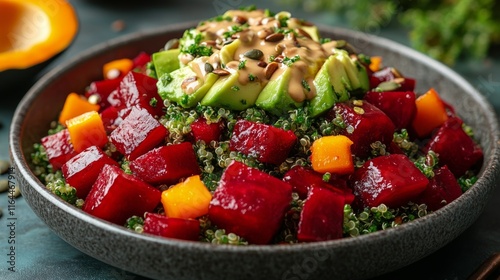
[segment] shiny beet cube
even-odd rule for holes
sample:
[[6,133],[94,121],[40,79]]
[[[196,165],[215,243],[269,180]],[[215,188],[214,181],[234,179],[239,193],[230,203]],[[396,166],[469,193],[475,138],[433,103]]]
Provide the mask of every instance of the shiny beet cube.
[[334,192],[328,189],[317,187],[312,187],[308,194],[307,198],[304,202],[297,233],[297,238],[299,242],[309,242],[330,240],[342,238],[343,233],[344,208],[345,202],[343,195]]
[[294,192],[298,194],[301,199],[306,199],[310,190],[315,187],[324,188],[328,189],[338,194],[343,196],[346,201],[349,205],[354,199],[354,196],[351,189],[347,185],[347,181],[344,179],[336,176],[332,174],[329,181],[327,182],[323,180],[323,175],[311,169],[301,166],[293,166],[283,177],[283,181],[288,182],[292,187]]
[[86,97],[88,98],[93,95],[98,96],[100,101],[98,104],[100,105],[100,111],[101,111],[109,107],[110,105],[108,98],[111,93],[117,89],[120,84],[121,78],[116,78],[114,79],[107,79],[95,81],[90,84],[85,94]]
[[441,166],[447,165],[451,172],[457,177],[461,176],[468,170],[476,167],[480,167],[483,157],[483,153],[481,147],[474,142],[465,132],[462,127],[463,121],[457,117],[450,117],[433,135],[430,141],[426,146],[426,151],[431,150],[438,154],[440,167]]
[[110,222],[120,225],[124,225],[127,219],[132,216],[143,216],[145,212],[152,212],[160,202],[161,196],[161,192],[157,189],[142,181],[132,175],[127,174],[117,166],[111,165],[104,165],[89,193],[83,205],[82,210],[87,213]]
[[55,134],[46,136],[41,139],[41,143],[44,148],[46,152],[47,157],[54,170],[59,170],[63,164],[77,154],[72,145],[71,142],[69,133],[67,129],[65,129]]
[[406,204],[410,201],[415,201],[418,197],[426,188],[429,182],[427,178],[415,165],[407,156],[399,154],[391,154],[393,155],[380,156],[367,161],[356,171],[350,179],[350,184],[354,191],[356,198],[360,202],[362,207],[376,207],[382,203],[389,207],[398,207]]
[[200,222],[195,219],[189,219],[173,218],[167,217],[163,215],[152,213],[146,213],[144,221],[143,232],[151,234],[168,238],[173,238],[178,239],[195,241],[199,240],[200,230]]
[[407,77],[401,77],[401,75],[395,68],[391,67],[385,67],[375,72],[371,73],[369,77],[370,81],[370,88],[373,89],[380,85],[383,82],[392,82],[390,81],[397,82],[400,86],[395,90],[402,91],[414,91],[415,86],[416,82],[415,79]]
[[179,143],[160,147],[149,151],[134,160],[130,162],[130,168],[135,175],[144,181],[153,184],[176,184],[180,179],[188,177],[193,175],[197,175],[201,173],[194,150],[191,143],[187,142]]
[[116,147],[118,151],[129,159],[132,160],[161,144],[168,135],[168,130],[146,110],[142,108],[133,107],[128,115],[123,120],[116,129],[112,131],[109,138]]
[[422,203],[426,204],[428,209],[433,211],[437,210],[456,199],[462,194],[461,188],[453,174],[447,167],[448,166],[443,166],[435,171],[434,177],[430,180],[429,184],[426,189],[421,195],[416,202],[421,204]]
[[346,101],[348,102],[337,103],[328,113],[327,117],[331,119],[335,118],[337,114],[341,116],[344,121],[346,128],[340,132],[354,142],[350,149],[355,156],[362,158],[370,156],[371,152],[371,144],[377,141],[379,141],[387,147],[392,143],[395,127],[390,118],[378,108],[366,101]]
[[395,126],[395,130],[400,130],[403,128],[408,128],[412,121],[416,112],[415,93],[411,91],[404,92],[400,91],[377,92],[371,91],[365,95],[364,99],[384,112],[392,121]]
[[105,164],[114,165],[118,166],[119,164],[103,152],[102,150],[95,146],[91,146],[78,154],[66,162],[61,168],[65,181],[77,190],[77,197],[85,199],[101,170]]
[[270,125],[257,123],[245,120],[238,120],[235,125],[230,141],[230,149],[234,151],[238,151],[248,156],[256,157],[260,161],[264,163],[280,164],[287,158],[290,151],[296,142],[297,138],[293,131],[287,131]]
[[214,194],[209,207],[209,218],[217,227],[225,229],[228,233],[232,232],[246,239],[249,243],[258,244],[268,244],[271,240],[278,230],[291,201],[292,188],[289,184],[278,179],[268,174],[239,162],[234,161],[227,168],[223,174],[219,185]]
[[109,98],[114,98],[115,104],[109,103],[120,108],[136,106],[146,109],[152,116],[157,117],[161,116],[163,113],[163,105],[161,97],[158,94],[156,84],[157,80],[141,73],[130,71],[123,78],[120,83],[116,96],[112,94]]
[[207,123],[207,120],[204,118],[200,118],[191,123],[191,130],[195,141],[204,141],[207,145],[212,141],[219,141],[222,133],[223,126],[220,122],[214,123]]

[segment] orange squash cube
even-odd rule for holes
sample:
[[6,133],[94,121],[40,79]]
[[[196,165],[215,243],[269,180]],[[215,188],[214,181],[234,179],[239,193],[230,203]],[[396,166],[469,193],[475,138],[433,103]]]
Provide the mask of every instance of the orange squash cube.
[[101,148],[108,142],[108,138],[101,118],[99,114],[95,111],[91,111],[80,115],[70,119],[66,121],[66,123],[70,137],[70,139],[75,151],[79,153],[80,152],[91,146],[96,146]]
[[354,167],[352,155],[350,147],[353,143],[349,138],[343,135],[336,135],[332,136],[324,136],[314,141],[311,148],[311,158],[312,168],[317,172],[324,173],[328,172],[338,174],[349,174],[354,171]]
[[191,218],[196,218],[207,214],[212,195],[201,180],[199,175],[189,177],[182,182],[162,192],[161,200],[167,217],[188,219]]
[[64,125],[67,120],[75,117],[87,112],[94,111],[99,111],[100,107],[99,105],[90,103],[82,96],[76,93],[70,93],[67,97],[64,104],[63,108],[59,116],[59,122]]

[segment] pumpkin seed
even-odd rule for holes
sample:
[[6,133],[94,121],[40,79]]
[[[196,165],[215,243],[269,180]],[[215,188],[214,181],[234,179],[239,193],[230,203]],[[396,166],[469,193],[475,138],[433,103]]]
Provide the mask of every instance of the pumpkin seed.
[[376,90],[381,92],[388,91],[392,91],[398,89],[401,85],[398,83],[394,81],[388,81],[380,83],[377,87]]
[[256,60],[260,60],[263,56],[264,55],[262,51],[258,49],[253,49],[248,51],[243,54],[244,56],[249,58],[252,59]]
[[9,188],[9,181],[5,179],[1,180],[0,181],[0,193],[6,192]]
[[179,40],[177,38],[173,38],[168,41],[167,42],[164,47],[165,50],[175,49],[178,48],[179,44]]
[[205,63],[204,68],[205,72],[210,73],[214,71],[214,70],[213,66],[209,63]]
[[225,76],[230,74],[230,72],[226,70],[222,69],[218,68],[220,69],[215,69],[214,68],[213,73],[218,75],[221,76]]
[[9,170],[10,166],[10,162],[5,160],[0,160],[0,174],[4,174],[5,173]]

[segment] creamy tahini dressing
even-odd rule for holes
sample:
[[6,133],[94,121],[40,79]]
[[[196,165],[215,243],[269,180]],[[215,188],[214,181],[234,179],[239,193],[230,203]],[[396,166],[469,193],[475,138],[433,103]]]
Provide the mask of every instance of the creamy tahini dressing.
[[[212,56],[199,59],[187,54],[181,54],[180,59],[183,64],[189,63],[197,78],[186,77],[185,94],[191,94],[202,86],[208,72],[205,64],[210,64],[213,69],[222,69],[228,73],[218,72],[219,75],[230,74],[239,71],[238,83],[243,86],[251,82],[260,83],[262,88],[268,83],[270,79],[275,79],[290,67],[291,76],[288,86],[288,93],[293,100],[299,103],[313,98],[317,95],[313,82],[314,77],[328,56],[332,54],[331,45],[325,48],[318,42],[313,40],[301,27],[300,20],[293,18],[287,21],[293,29],[288,27],[281,27],[280,20],[276,17],[267,17],[264,10],[246,11],[235,10],[225,13],[233,20],[206,21],[195,29],[203,35],[202,45],[211,46],[213,51]],[[240,44],[234,53],[232,60],[224,65],[221,64],[220,49],[235,40],[239,40]],[[258,59],[245,56],[247,52],[252,50],[260,50],[264,55]],[[278,67],[266,67],[273,61],[278,62]],[[284,35],[276,34],[277,30]]]

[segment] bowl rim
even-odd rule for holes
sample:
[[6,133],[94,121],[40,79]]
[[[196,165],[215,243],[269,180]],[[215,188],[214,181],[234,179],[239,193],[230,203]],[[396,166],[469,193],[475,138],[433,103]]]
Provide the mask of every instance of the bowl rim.
[[[68,214],[93,226],[98,227],[110,233],[135,238],[160,245],[175,246],[181,248],[187,248],[201,251],[238,253],[245,254],[249,252],[263,252],[271,254],[312,251],[319,249],[349,246],[374,240],[382,240],[402,231],[409,231],[431,221],[447,212],[452,212],[460,206],[461,202],[471,196],[477,196],[481,192],[488,191],[483,188],[472,188],[455,200],[437,211],[400,226],[352,238],[345,238],[334,240],[294,244],[284,246],[268,245],[255,245],[241,246],[217,245],[196,241],[188,241],[158,237],[150,234],[138,234],[123,227],[92,216],[75,207],[64,202],[45,188],[32,172],[24,157],[24,153],[20,144],[20,137],[26,109],[28,109],[38,93],[59,77],[58,75],[99,53],[104,52],[111,47],[118,47],[132,41],[140,40],[146,37],[158,35],[162,33],[177,31],[195,26],[199,22],[190,21],[127,34],[101,43],[54,67],[35,83],[18,104],[13,117],[9,134],[9,149],[12,161],[18,168],[19,176],[23,176],[32,188],[46,199]],[[317,24],[320,31],[334,32],[340,35],[352,35],[369,39],[375,39],[384,44],[389,51],[400,53],[416,58],[425,64],[449,77],[462,88],[484,108],[488,127],[491,127],[492,148],[489,160],[484,162],[478,180],[475,185],[482,185],[487,181],[483,174],[486,169],[492,169],[497,181],[500,168],[497,163],[500,162],[500,131],[497,117],[491,105],[484,96],[480,93],[464,78],[447,66],[409,47],[385,38],[348,29]]]

